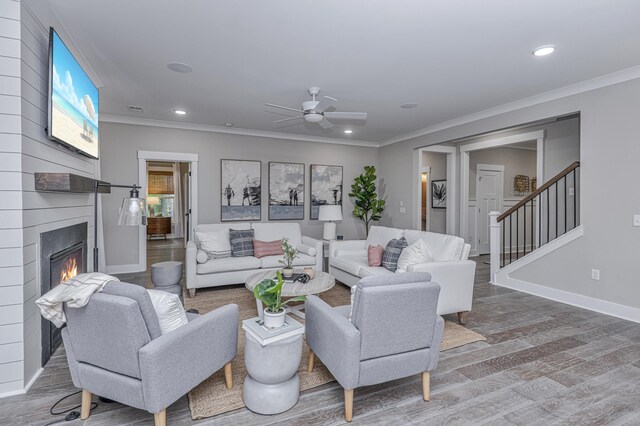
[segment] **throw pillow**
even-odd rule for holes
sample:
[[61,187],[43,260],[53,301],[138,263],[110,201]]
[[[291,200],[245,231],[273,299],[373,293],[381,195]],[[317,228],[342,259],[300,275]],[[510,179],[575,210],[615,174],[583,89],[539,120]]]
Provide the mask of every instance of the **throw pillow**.
[[407,240],[403,237],[399,239],[393,239],[389,242],[384,250],[382,261],[382,266],[392,272],[395,272],[397,268],[397,263],[403,249],[407,247]]
[[188,320],[183,306],[178,295],[158,290],[148,290],[154,309],[158,318],[162,334],[168,333],[188,323]]
[[368,245],[368,265],[371,267],[377,267],[381,266],[384,249],[381,245],[374,246]]
[[355,294],[357,290],[357,285],[355,285],[351,287],[350,292],[350,304],[349,321],[352,322],[353,307],[355,298]]
[[282,244],[282,240],[276,240],[267,242],[265,241],[253,240],[254,257],[261,258],[266,256],[277,255],[283,255]]
[[396,272],[406,272],[409,266],[409,265],[425,263],[433,260],[424,241],[419,238],[416,242],[402,250],[397,262],[397,268]]
[[231,248],[231,253],[233,257],[253,256],[254,254],[253,239],[254,241],[254,230],[235,230],[231,229],[229,232],[229,237]]
[[217,259],[226,258],[231,256],[231,247],[229,241],[229,229],[225,228],[217,231],[203,232],[196,232],[196,236],[200,244],[200,248],[207,253],[209,259]]
[[196,260],[198,264],[206,263],[209,259],[208,253],[203,250],[199,249],[197,251]]

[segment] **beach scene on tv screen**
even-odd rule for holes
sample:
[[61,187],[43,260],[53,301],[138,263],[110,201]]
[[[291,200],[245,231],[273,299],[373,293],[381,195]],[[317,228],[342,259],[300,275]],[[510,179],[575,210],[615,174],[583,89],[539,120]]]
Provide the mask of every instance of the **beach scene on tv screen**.
[[94,157],[98,157],[98,90],[87,76],[78,63],[55,32],[53,36],[52,105],[52,114],[51,133],[53,137],[85,152]]

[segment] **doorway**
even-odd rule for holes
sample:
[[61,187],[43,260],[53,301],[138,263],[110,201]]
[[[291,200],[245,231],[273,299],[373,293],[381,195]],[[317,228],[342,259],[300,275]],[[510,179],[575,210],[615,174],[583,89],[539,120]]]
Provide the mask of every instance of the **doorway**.
[[498,165],[478,164],[476,171],[476,199],[478,212],[477,217],[477,224],[478,254],[480,255],[489,253],[489,212],[503,210],[504,165]]
[[141,193],[147,195],[148,213],[148,227],[141,227],[139,238],[139,262],[141,270],[146,270],[147,264],[147,250],[149,245],[156,244],[164,244],[168,247],[177,245],[186,246],[187,242],[193,238],[193,230],[198,223],[198,154],[164,152],[138,151],[139,172],[139,178]]

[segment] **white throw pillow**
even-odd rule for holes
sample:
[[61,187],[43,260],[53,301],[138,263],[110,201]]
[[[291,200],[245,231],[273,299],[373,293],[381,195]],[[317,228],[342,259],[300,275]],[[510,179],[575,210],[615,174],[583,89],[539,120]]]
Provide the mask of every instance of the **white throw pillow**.
[[355,285],[351,287],[350,292],[350,298],[351,302],[350,309],[349,317],[349,321],[352,322],[353,307],[354,303],[355,295],[357,289],[357,285]]
[[199,249],[197,251],[196,260],[198,264],[206,263],[209,259],[208,253],[203,250]]
[[178,295],[158,290],[147,290],[149,294],[155,311],[158,318],[162,334],[165,334],[187,324],[188,322],[184,308],[180,300]]
[[300,244],[295,248],[299,251],[298,252],[306,254],[310,256],[315,256],[317,251],[315,248],[305,244]]
[[401,253],[397,263],[397,272],[406,272],[409,265],[425,263],[433,261],[433,259],[424,241],[419,238],[415,243],[405,248]]
[[200,244],[200,248],[207,253],[209,259],[219,259],[229,257],[231,256],[231,246],[229,238],[229,229],[225,228],[217,231],[201,232],[196,232],[197,238]]

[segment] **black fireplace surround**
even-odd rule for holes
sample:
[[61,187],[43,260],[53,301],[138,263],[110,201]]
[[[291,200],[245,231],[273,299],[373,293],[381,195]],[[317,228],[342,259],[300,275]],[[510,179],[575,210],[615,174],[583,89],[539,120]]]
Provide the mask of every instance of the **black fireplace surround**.
[[[61,283],[65,276],[64,271],[69,268],[75,266],[75,273],[87,272],[87,246],[88,224],[86,222],[46,232],[40,234],[40,261],[41,295],[45,294],[52,288]],[[46,365],[53,353],[61,343],[61,329],[56,328],[50,321],[42,318],[42,366]]]

